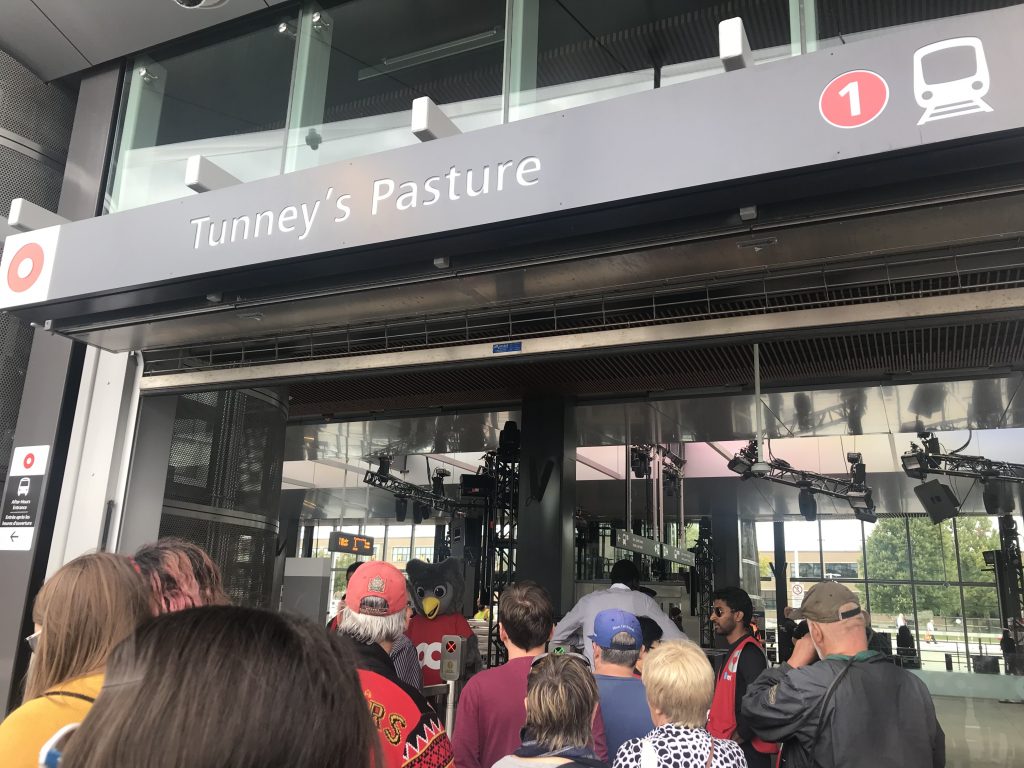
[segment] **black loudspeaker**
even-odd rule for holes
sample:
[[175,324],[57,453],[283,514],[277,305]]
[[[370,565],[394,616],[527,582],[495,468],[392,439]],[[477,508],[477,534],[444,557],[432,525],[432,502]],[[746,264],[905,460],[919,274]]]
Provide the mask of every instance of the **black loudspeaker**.
[[926,512],[934,524],[938,524],[945,520],[953,518],[958,514],[960,503],[951,489],[937,480],[932,480],[915,487],[915,492]]
[[1012,489],[1006,481],[1000,480],[990,480],[984,484],[983,496],[984,508],[989,515],[1012,514],[1015,508],[1015,503]]

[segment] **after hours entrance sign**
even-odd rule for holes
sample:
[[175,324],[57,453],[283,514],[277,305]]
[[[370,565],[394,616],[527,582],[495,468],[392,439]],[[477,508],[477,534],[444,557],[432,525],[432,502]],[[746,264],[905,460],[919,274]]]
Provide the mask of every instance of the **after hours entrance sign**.
[[16,447],[13,452],[6,491],[0,511],[0,550],[30,551],[38,519],[43,483],[49,457],[50,445]]

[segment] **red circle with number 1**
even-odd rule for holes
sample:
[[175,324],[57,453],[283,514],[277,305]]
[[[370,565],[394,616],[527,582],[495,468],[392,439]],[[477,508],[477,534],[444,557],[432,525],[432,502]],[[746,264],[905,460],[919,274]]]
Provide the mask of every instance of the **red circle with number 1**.
[[889,98],[889,87],[884,78],[874,72],[866,70],[855,70],[841,74],[835,78],[824,88],[819,99],[819,111],[824,120],[835,127],[842,128],[856,128],[867,124],[880,115],[886,106]]

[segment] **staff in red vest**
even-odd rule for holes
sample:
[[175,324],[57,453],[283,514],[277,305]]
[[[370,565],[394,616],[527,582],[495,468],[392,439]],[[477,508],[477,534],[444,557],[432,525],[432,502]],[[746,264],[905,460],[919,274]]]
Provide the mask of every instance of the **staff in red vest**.
[[727,587],[713,592],[713,605],[710,618],[717,634],[725,638],[729,645],[728,651],[717,670],[715,690],[707,729],[714,737],[731,739],[739,743],[746,757],[749,768],[770,768],[773,754],[777,752],[777,745],[757,739],[741,714],[741,702],[747,688],[767,667],[767,660],[763,649],[754,636],[750,628],[753,612],[752,600],[745,591],[736,587]]

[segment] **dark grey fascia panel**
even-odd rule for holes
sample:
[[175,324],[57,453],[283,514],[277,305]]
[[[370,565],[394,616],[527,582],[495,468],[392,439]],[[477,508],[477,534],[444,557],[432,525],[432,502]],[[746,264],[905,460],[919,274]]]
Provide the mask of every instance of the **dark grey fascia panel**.
[[35,0],[4,0],[4,22],[0,29],[0,45],[46,82],[242,17],[269,7],[265,0],[231,0],[222,7],[211,9],[183,9],[171,0]]
[[[772,177],[808,175],[844,162],[848,168],[903,153],[939,150],[1024,134],[1024,106],[1019,98],[1018,76],[1024,60],[1015,32],[1024,26],[1024,7],[1017,7],[906,27],[840,47],[402,148],[8,238],[4,256],[8,261],[25,246],[20,264],[38,264],[32,284],[0,295],[0,303],[37,322],[68,317],[76,310],[60,303],[89,302],[85,314],[138,307],[142,290],[228,276],[233,282],[258,270],[295,269],[318,260],[317,270],[341,269],[365,258],[365,249],[423,241],[574,212],[612,208],[669,195],[712,189]],[[973,109],[950,119],[939,119],[915,97],[915,53],[954,42],[964,54],[964,35],[975,35],[986,52],[984,72],[965,82]],[[819,94],[844,73],[863,72],[866,65],[888,80],[892,96],[883,112],[860,128],[849,130],[829,124],[818,111]],[[930,70],[936,94],[947,100],[950,94],[938,90],[943,72]],[[36,248],[50,256],[31,258]],[[680,218],[694,211],[680,206]]]
[[39,9],[31,0],[6,0],[3,4],[3,22],[0,26],[0,47],[43,80],[47,82],[62,76],[88,68],[91,64]]

